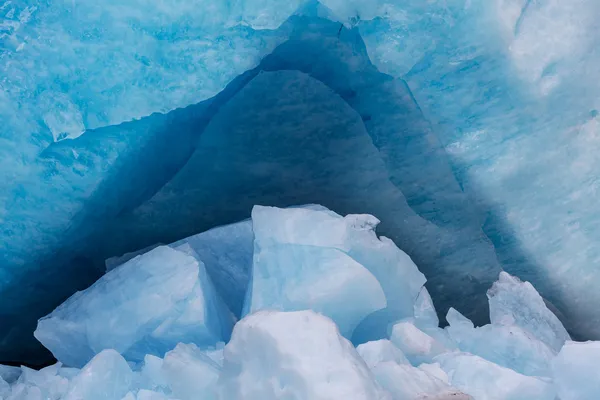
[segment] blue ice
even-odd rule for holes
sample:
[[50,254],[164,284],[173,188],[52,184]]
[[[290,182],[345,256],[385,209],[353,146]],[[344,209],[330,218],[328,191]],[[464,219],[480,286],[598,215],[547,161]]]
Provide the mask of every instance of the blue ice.
[[[531,284],[503,272],[488,292],[492,323],[479,327],[452,307],[447,314],[448,327],[440,328],[434,301],[424,286],[425,279],[410,258],[391,241],[373,231],[379,220],[368,214],[342,216],[320,205],[283,208],[254,206],[251,219],[194,235],[167,246],[162,245],[120,257],[97,283],[71,297],[39,322],[36,336],[60,361],[39,371],[27,368],[0,367],[0,395],[11,400],[67,399],[144,400],[262,400],[290,399],[411,400],[422,398],[473,400],[556,400],[594,400],[598,391],[595,363],[599,351],[598,342],[571,342],[563,326]],[[226,294],[212,280],[236,277],[235,272],[244,271],[247,279],[228,281],[245,287],[240,321],[221,297]],[[384,337],[358,342],[355,329],[365,324]],[[221,274],[209,274],[201,257],[221,265]],[[228,293],[237,299],[238,289]]]
[[[169,244],[201,232],[248,218],[253,204],[282,207],[318,202],[342,214],[371,214],[381,221],[379,232],[390,239],[420,267],[441,321],[451,306],[479,326],[489,321],[485,294],[502,270],[533,284],[553,317],[506,306],[497,327],[512,325],[558,352],[567,339],[600,339],[598,215],[599,52],[597,18],[600,8],[598,1],[457,0],[437,1],[353,0],[291,1],[259,0],[211,1],[167,0],[150,4],[137,0],[60,2],[15,0],[0,2],[0,355],[2,360],[45,362],[51,359],[32,335],[37,320],[57,307],[63,300],[98,280],[105,273],[105,260],[161,243]],[[223,302],[237,318],[242,314],[244,288],[252,265],[245,247],[221,259],[211,243],[212,232],[195,249]],[[354,344],[385,337],[380,320],[389,320],[409,304],[400,297],[353,328]],[[433,329],[434,317],[412,315],[414,327],[440,342],[446,337]],[[357,253],[348,255],[375,275],[387,297],[391,291]],[[545,323],[531,326],[531,318]]]

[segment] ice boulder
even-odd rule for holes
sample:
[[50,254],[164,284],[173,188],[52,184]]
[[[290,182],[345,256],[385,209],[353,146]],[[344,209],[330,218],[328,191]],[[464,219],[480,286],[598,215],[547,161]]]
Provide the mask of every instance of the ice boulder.
[[217,291],[234,314],[240,317],[251,271],[252,265],[254,238],[252,223],[249,219],[240,222],[214,228],[196,235],[183,239],[170,245],[174,247],[187,243],[204,263],[207,271]]
[[21,367],[22,372],[19,378],[12,387],[11,396],[6,396],[6,398],[15,399],[23,398],[28,400],[35,393],[39,393],[41,398],[53,400],[62,398],[66,393],[69,388],[69,379],[59,372],[62,366],[61,362],[38,370],[34,370],[26,367]]
[[17,380],[21,374],[22,370],[20,368],[11,366],[1,365],[0,366],[0,378],[6,382],[11,383]]
[[410,365],[410,363],[404,354],[388,340],[382,338],[381,340],[368,342],[357,346],[356,350],[366,363],[369,368],[371,368],[383,362],[392,361],[400,365]]
[[[445,399],[462,400],[471,398],[448,384],[448,379],[444,372],[439,369],[434,373],[429,372],[436,366],[420,368],[413,367],[403,353],[388,340],[380,340],[362,344],[357,347],[357,351],[371,370],[382,387],[392,395],[393,400],[434,399]],[[440,379],[440,373],[445,376]],[[429,366],[427,363],[422,366]]]
[[550,363],[556,354],[552,349],[528,332],[515,325],[509,325],[489,324],[482,327],[475,328],[472,322],[451,307],[446,318],[449,324],[446,329],[450,336],[462,351],[477,355],[504,367],[509,368],[525,375],[550,377]]
[[225,348],[223,370],[218,385],[220,399],[254,400],[275,399],[300,399],[322,400],[339,399],[366,400],[391,399],[387,393],[377,384],[373,376],[350,342],[341,336],[337,327],[329,318],[310,311],[285,312],[271,311],[260,311],[246,317],[235,325],[231,340]]
[[436,356],[452,350],[452,347],[449,347],[447,342],[438,340],[417,327],[412,320],[407,319],[398,322],[392,326],[390,339],[393,344],[398,347],[413,365],[417,366],[422,363],[430,363]]
[[559,396],[561,400],[594,400],[598,399],[600,392],[600,368],[598,367],[600,359],[600,342],[596,341],[592,342],[575,342],[567,341],[556,358],[552,361],[552,367],[554,380]]
[[457,352],[451,352],[436,357],[435,362],[439,363],[450,379],[450,383],[457,388],[479,400],[555,400],[556,394],[551,382],[539,378],[526,376],[507,368],[502,367],[475,355]]
[[180,343],[171,351],[166,354],[163,365],[162,371],[172,391],[173,397],[182,400],[212,400],[216,399],[216,385],[221,372],[221,365],[205,352],[201,350],[196,346],[192,344],[184,344]]
[[[344,337],[351,338],[356,326],[369,314],[386,306],[385,296],[378,281],[367,269],[340,250],[333,248],[285,244],[267,245],[257,240],[254,259],[252,283],[249,292],[248,313],[263,309],[277,309],[283,311],[291,311],[312,309],[329,317],[335,321]],[[285,223],[285,221],[272,220],[272,223]]]
[[39,321],[35,336],[61,361],[67,365],[80,367],[104,349],[114,349],[131,361],[142,361],[147,353],[161,356],[182,340],[204,346],[212,346],[221,341],[227,340],[233,323],[231,315],[216,292],[206,272],[203,264],[188,246],[180,246],[179,251],[162,245],[143,255],[136,257],[108,273],[89,288],[74,295],[50,314]]
[[451,386],[422,369],[414,367],[410,365],[402,365],[392,362],[383,362],[371,369],[380,385],[392,395],[393,400],[409,400],[420,399],[443,400],[473,400],[472,397]]
[[63,400],[120,400],[129,392],[133,379],[133,373],[128,364],[120,354],[113,350],[104,350],[95,356],[81,371],[71,382],[68,391]]
[[[300,260],[305,264],[301,269],[304,276],[311,272],[316,275],[315,266],[309,263],[320,264],[329,269],[336,263],[339,267],[338,272],[329,275],[331,280],[325,284],[331,286],[345,279],[352,279],[354,283],[348,286],[349,290],[345,313],[349,312],[352,305],[365,316],[369,314],[358,326],[353,336],[353,342],[361,343],[386,337],[389,323],[400,319],[414,316],[414,302],[426,280],[407,254],[396,247],[392,241],[384,237],[376,237],[375,228],[380,221],[369,215],[349,215],[344,217],[324,208],[293,208],[285,209],[257,206],[253,209],[252,216],[255,239],[254,274],[248,294],[249,311],[259,309],[256,305],[257,297],[266,292],[258,286],[268,282],[276,286],[277,270],[269,271],[269,268],[279,267],[291,275],[290,269],[282,264],[285,259],[290,263]],[[344,334],[348,333],[351,323],[344,323],[341,327]],[[359,300],[353,293],[360,287],[363,294]],[[371,313],[367,313],[366,306],[371,307]],[[362,319],[357,314],[354,321]],[[261,308],[269,303],[263,302]],[[352,289],[351,285],[360,285]],[[339,288],[340,294],[345,289]],[[346,272],[336,277],[342,271]],[[298,293],[304,297],[311,297]]]
[[516,277],[512,276],[505,272],[501,272],[499,278],[487,292],[490,309],[490,318],[493,324],[504,325],[516,325],[546,344],[556,351],[559,351],[566,340],[570,340],[570,336],[558,318],[547,307],[543,299],[532,285],[528,282],[523,282]]

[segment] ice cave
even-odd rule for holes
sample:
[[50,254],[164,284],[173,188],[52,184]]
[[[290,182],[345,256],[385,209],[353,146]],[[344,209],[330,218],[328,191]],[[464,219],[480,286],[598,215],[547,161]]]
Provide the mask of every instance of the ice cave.
[[0,0],[0,400],[420,400],[599,400],[600,393],[600,202],[600,1],[594,0],[345,0]]

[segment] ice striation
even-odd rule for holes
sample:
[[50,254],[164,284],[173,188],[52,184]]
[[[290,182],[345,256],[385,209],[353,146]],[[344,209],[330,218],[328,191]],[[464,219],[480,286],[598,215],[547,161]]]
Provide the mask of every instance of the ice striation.
[[[434,304],[414,263],[392,241],[373,232],[378,221],[370,215],[340,215],[319,205],[284,208],[255,206],[250,219],[195,235],[166,246],[162,245],[120,258],[94,285],[74,295],[37,324],[36,337],[55,355],[59,362],[40,370],[0,366],[0,396],[6,400],[176,400],[248,400],[307,399],[406,400],[596,400],[599,389],[596,364],[600,351],[600,343],[565,341],[557,350],[547,342],[558,343],[564,329],[531,285],[503,272],[489,291],[492,323],[479,327],[452,307],[447,315],[449,326],[440,328]],[[241,319],[237,320],[223,296],[239,297],[239,292],[215,285],[212,280],[237,277],[233,272],[245,271],[247,279],[230,281],[245,284]],[[384,337],[359,343],[351,341],[365,321]],[[230,274],[209,274],[202,258],[223,265]]]
[[[451,306],[479,325],[488,321],[485,294],[502,270],[533,284],[573,337],[600,339],[600,274],[597,269],[599,228],[597,203],[599,110],[598,2],[594,0],[448,0],[444,1],[352,0],[231,0],[165,0],[148,4],[139,0],[65,1],[10,0],[0,2],[0,195],[0,359],[45,362],[50,358],[32,338],[35,322],[75,292],[92,284],[104,273],[106,260],[247,218],[254,203],[281,207],[318,202],[343,214],[372,214],[382,221],[379,229],[410,256],[428,279],[428,288],[441,320]],[[205,267],[234,316],[241,317],[243,298],[240,289],[249,277],[251,258],[238,265],[234,258],[248,256],[246,249],[221,258],[210,243],[213,232],[200,239]],[[369,336],[378,318],[388,318],[405,305],[393,301],[356,329],[352,342],[380,339],[382,331]],[[567,335],[556,330],[541,340],[557,352]],[[110,269],[134,254],[107,262]],[[373,273],[355,254],[349,256]],[[233,261],[240,269],[226,267]]]

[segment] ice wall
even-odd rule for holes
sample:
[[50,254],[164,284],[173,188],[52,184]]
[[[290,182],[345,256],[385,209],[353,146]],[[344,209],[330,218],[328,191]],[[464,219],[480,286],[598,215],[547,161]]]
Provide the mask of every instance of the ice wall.
[[369,212],[385,221],[379,228],[414,259],[428,278],[428,287],[441,315],[451,304],[478,323],[486,320],[485,292],[501,268],[534,283],[573,333],[586,337],[599,336],[597,246],[598,228],[595,205],[598,68],[596,4],[593,0],[529,2],[524,0],[368,1],[277,2],[272,0],[201,1],[169,0],[157,3],[110,1],[6,2],[0,5],[0,294],[4,300],[0,312],[0,359],[43,359],[31,335],[35,321],[77,289],[87,286],[104,272],[104,259],[158,243],[169,243],[202,230],[248,217],[252,204],[285,205],[318,202],[342,213]]

